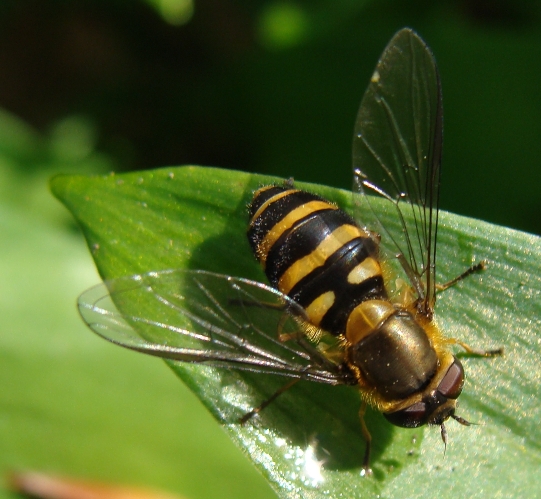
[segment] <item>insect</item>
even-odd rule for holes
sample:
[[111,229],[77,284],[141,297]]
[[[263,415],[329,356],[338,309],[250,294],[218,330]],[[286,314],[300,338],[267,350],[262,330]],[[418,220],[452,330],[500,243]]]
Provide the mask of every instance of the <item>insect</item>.
[[[172,360],[286,376],[293,380],[241,420],[246,421],[298,380],[357,386],[361,395],[361,428],[367,442],[364,457],[364,467],[369,470],[371,437],[363,418],[367,403],[377,409],[394,425],[411,428],[428,424],[441,426],[442,440],[446,443],[445,420],[452,418],[464,425],[470,424],[454,412],[465,380],[463,366],[449,348],[455,343],[471,353],[487,356],[500,354],[502,350],[476,351],[459,340],[446,338],[438,329],[433,316],[437,289],[444,289],[483,267],[480,263],[445,285],[436,286],[436,246],[442,135],[441,84],[433,55],[425,43],[411,29],[403,29],[394,36],[381,56],[360,105],[354,131],[353,152],[356,220],[320,196],[295,189],[292,182],[257,189],[250,205],[249,243],[272,285],[199,270],[168,270],[116,279],[91,289],[79,298],[79,309],[86,323],[103,338],[128,348]],[[398,239],[381,222],[373,198],[380,196],[396,214],[402,230]],[[385,259],[398,262],[403,273],[401,286],[394,286],[381,269]]]

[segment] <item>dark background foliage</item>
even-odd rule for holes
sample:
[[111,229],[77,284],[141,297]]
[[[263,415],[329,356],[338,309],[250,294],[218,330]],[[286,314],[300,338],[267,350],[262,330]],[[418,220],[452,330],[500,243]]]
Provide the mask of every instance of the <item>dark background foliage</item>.
[[[133,170],[183,164],[203,164],[277,175],[348,188],[350,184],[350,157],[352,128],[360,99],[378,57],[395,30],[407,25],[417,30],[433,49],[440,68],[444,94],[445,132],[442,208],[541,234],[540,208],[541,106],[541,3],[525,0],[400,1],[396,0],[306,0],[273,2],[268,0],[203,0],[171,2],[69,1],[10,0],[0,5],[0,106],[37,128],[47,140],[63,132],[65,148],[81,146],[76,160],[92,151],[103,159],[95,169]],[[55,170],[82,171],[82,160],[62,164],[49,146],[17,163],[30,173],[47,165]]]

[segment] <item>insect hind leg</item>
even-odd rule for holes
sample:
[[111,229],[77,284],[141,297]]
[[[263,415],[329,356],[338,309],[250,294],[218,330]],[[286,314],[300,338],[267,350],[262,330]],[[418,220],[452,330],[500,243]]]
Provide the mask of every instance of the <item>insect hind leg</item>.
[[[293,340],[299,340],[307,336],[313,342],[317,343],[323,333],[319,328],[310,324],[304,316],[294,315],[288,308],[286,303],[276,303],[253,300],[229,299],[229,304],[233,306],[256,307],[266,309],[275,310],[283,312],[277,326],[277,333],[278,339],[282,342]],[[285,332],[287,320],[291,317],[295,317],[298,328],[293,332]]]
[[237,306],[256,307],[269,309],[280,310],[286,310],[285,304],[268,302],[259,301],[254,299],[254,300],[231,298],[228,300],[228,304],[233,306]]

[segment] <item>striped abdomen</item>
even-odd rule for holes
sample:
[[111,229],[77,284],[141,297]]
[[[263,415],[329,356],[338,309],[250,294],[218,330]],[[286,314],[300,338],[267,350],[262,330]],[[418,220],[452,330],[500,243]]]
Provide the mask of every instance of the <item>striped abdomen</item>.
[[353,309],[362,302],[376,299],[387,300],[378,259],[378,245],[368,233],[359,227],[350,216],[325,200],[310,193],[285,187],[269,186],[257,191],[250,206],[250,222],[248,237],[254,253],[262,265],[271,284],[281,292],[288,295],[305,309],[311,323],[335,335],[344,334],[348,318]]
[[432,380],[438,365],[436,353],[424,329],[409,311],[395,306],[388,300],[378,259],[378,244],[368,233],[357,225],[352,218],[332,204],[316,195],[286,187],[269,186],[256,191],[250,207],[250,223],[248,239],[271,284],[303,307],[311,324],[335,335],[341,335],[346,341],[345,362],[365,388],[370,387],[378,393],[381,401],[392,403],[388,407],[395,407],[395,402],[423,390]]

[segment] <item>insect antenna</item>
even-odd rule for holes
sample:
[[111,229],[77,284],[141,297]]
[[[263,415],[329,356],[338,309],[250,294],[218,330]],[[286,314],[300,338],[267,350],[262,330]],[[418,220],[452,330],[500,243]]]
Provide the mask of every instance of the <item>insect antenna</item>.
[[447,445],[447,432],[444,423],[442,422],[440,427],[441,429],[441,437],[444,444],[444,458],[445,456]]

